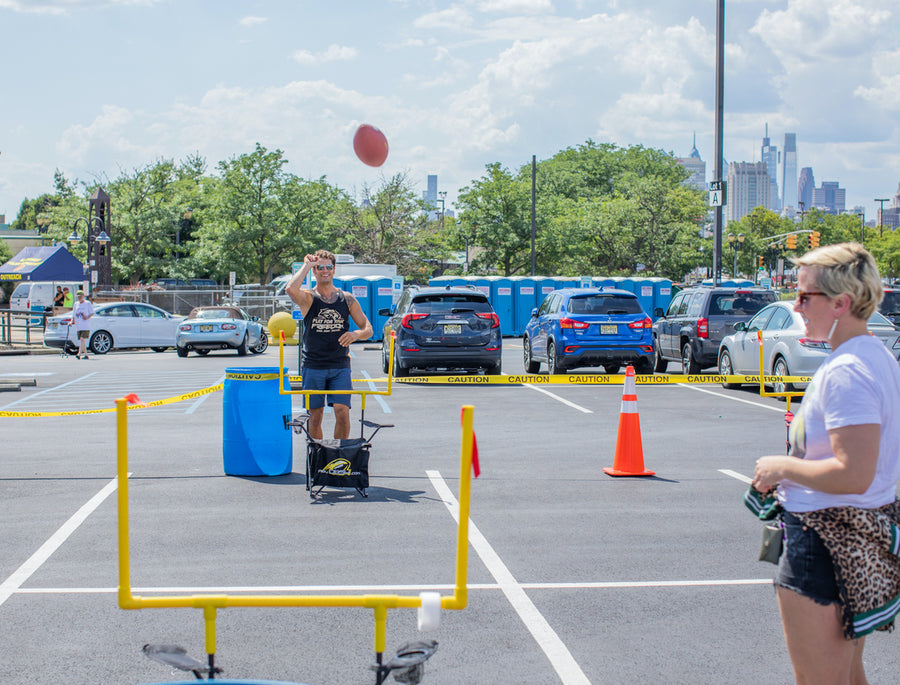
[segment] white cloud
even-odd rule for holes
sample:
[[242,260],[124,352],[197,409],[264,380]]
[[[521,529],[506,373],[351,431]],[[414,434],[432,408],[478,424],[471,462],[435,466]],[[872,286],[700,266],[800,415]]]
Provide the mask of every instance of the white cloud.
[[246,27],[250,27],[258,25],[267,22],[267,17],[247,16],[242,18],[239,22],[240,25]]
[[478,9],[483,12],[497,12],[535,14],[550,12],[554,9],[551,0],[484,0],[479,3]]
[[354,59],[358,53],[355,48],[346,46],[340,46],[336,44],[332,44],[323,52],[314,53],[304,50],[298,50],[293,53],[293,59],[297,62],[303,65],[313,66],[327,62],[338,61],[346,61]]
[[900,49],[890,52],[880,52],[873,59],[873,67],[875,86],[871,87],[860,86],[854,91],[854,95],[861,97],[875,107],[891,110],[900,110]]

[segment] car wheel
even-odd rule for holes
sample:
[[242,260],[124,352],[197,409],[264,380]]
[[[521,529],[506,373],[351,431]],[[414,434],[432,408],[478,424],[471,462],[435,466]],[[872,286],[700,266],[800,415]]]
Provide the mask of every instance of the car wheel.
[[167,347],[152,347],[151,349],[155,352],[160,353],[164,352],[169,348]]
[[388,346],[387,348],[383,342],[382,349],[382,367],[383,373],[387,374],[389,371],[389,357]]
[[246,356],[248,353],[248,335],[245,333],[244,337],[241,343],[237,349],[237,354],[240,356]]
[[492,375],[501,375],[502,371],[502,362],[498,362],[492,365],[485,368],[485,374]]
[[264,331],[260,333],[260,338],[259,342],[257,346],[251,350],[255,354],[260,354],[266,351],[268,347],[269,342],[267,334]]
[[[789,376],[790,374],[787,364],[784,358],[779,356],[775,361],[773,368],[773,375],[778,376]],[[776,382],[774,385],[774,393],[787,393],[795,391],[792,383]]]
[[653,366],[653,361],[647,357],[643,357],[635,363],[635,372],[640,375],[651,375],[654,373]]
[[113,346],[113,338],[107,331],[96,331],[91,337],[89,344],[89,346],[92,352],[99,355],[106,354]]
[[405,377],[409,375],[409,369],[405,368],[401,365],[399,355],[399,351],[395,348],[394,360],[393,369],[393,375],[398,378]]
[[187,357],[188,355],[188,349],[180,346],[176,346],[176,352],[178,357]]
[[548,345],[548,373],[551,375],[562,373],[564,368],[556,354],[556,350],[555,343],[551,342]]
[[539,373],[540,367],[540,362],[533,360],[530,340],[527,336],[523,338],[523,364],[525,372],[529,374],[535,374]]
[[682,372],[686,375],[697,374],[700,372],[701,368],[693,356],[690,343],[686,342],[682,349]]
[[[200,349],[196,350],[197,354],[201,356],[205,356],[209,354],[210,353],[210,349]],[[187,356],[186,353],[185,356]]]
[[654,371],[659,373],[667,371],[668,366],[668,361],[661,356],[658,340],[654,340],[655,358]]
[[[718,368],[719,375],[727,376],[734,375],[734,370],[729,350],[725,347],[721,352],[719,357]],[[740,387],[740,384],[735,383],[723,382],[722,384],[723,388],[730,389]]]
[[617,374],[621,366],[620,364],[614,364],[606,364],[602,365],[604,370],[606,374],[612,375]]

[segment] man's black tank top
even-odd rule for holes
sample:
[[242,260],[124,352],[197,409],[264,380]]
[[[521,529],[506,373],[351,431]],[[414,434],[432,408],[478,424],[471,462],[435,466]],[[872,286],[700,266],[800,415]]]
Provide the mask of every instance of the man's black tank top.
[[336,289],[336,300],[332,303],[326,302],[313,290],[313,301],[304,318],[304,331],[302,365],[309,368],[322,369],[350,367],[349,349],[341,346],[338,341],[341,335],[349,330],[350,314],[345,292]]

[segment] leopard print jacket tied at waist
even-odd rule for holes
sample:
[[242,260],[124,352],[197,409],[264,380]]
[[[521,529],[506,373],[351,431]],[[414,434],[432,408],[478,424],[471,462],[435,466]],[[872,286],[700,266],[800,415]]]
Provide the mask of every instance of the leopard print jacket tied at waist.
[[875,630],[893,630],[895,617],[900,611],[900,519],[900,499],[881,508],[869,510],[846,506],[794,514],[805,525],[811,528],[820,536],[834,561],[835,575],[841,599],[843,628],[846,639],[859,638]]

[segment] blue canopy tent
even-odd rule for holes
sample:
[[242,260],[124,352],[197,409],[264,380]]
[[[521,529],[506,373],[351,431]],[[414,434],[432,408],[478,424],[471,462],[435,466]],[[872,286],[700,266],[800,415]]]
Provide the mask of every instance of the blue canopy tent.
[[0,280],[7,281],[81,281],[84,277],[84,265],[63,246],[48,247],[25,247],[15,256],[0,267]]

